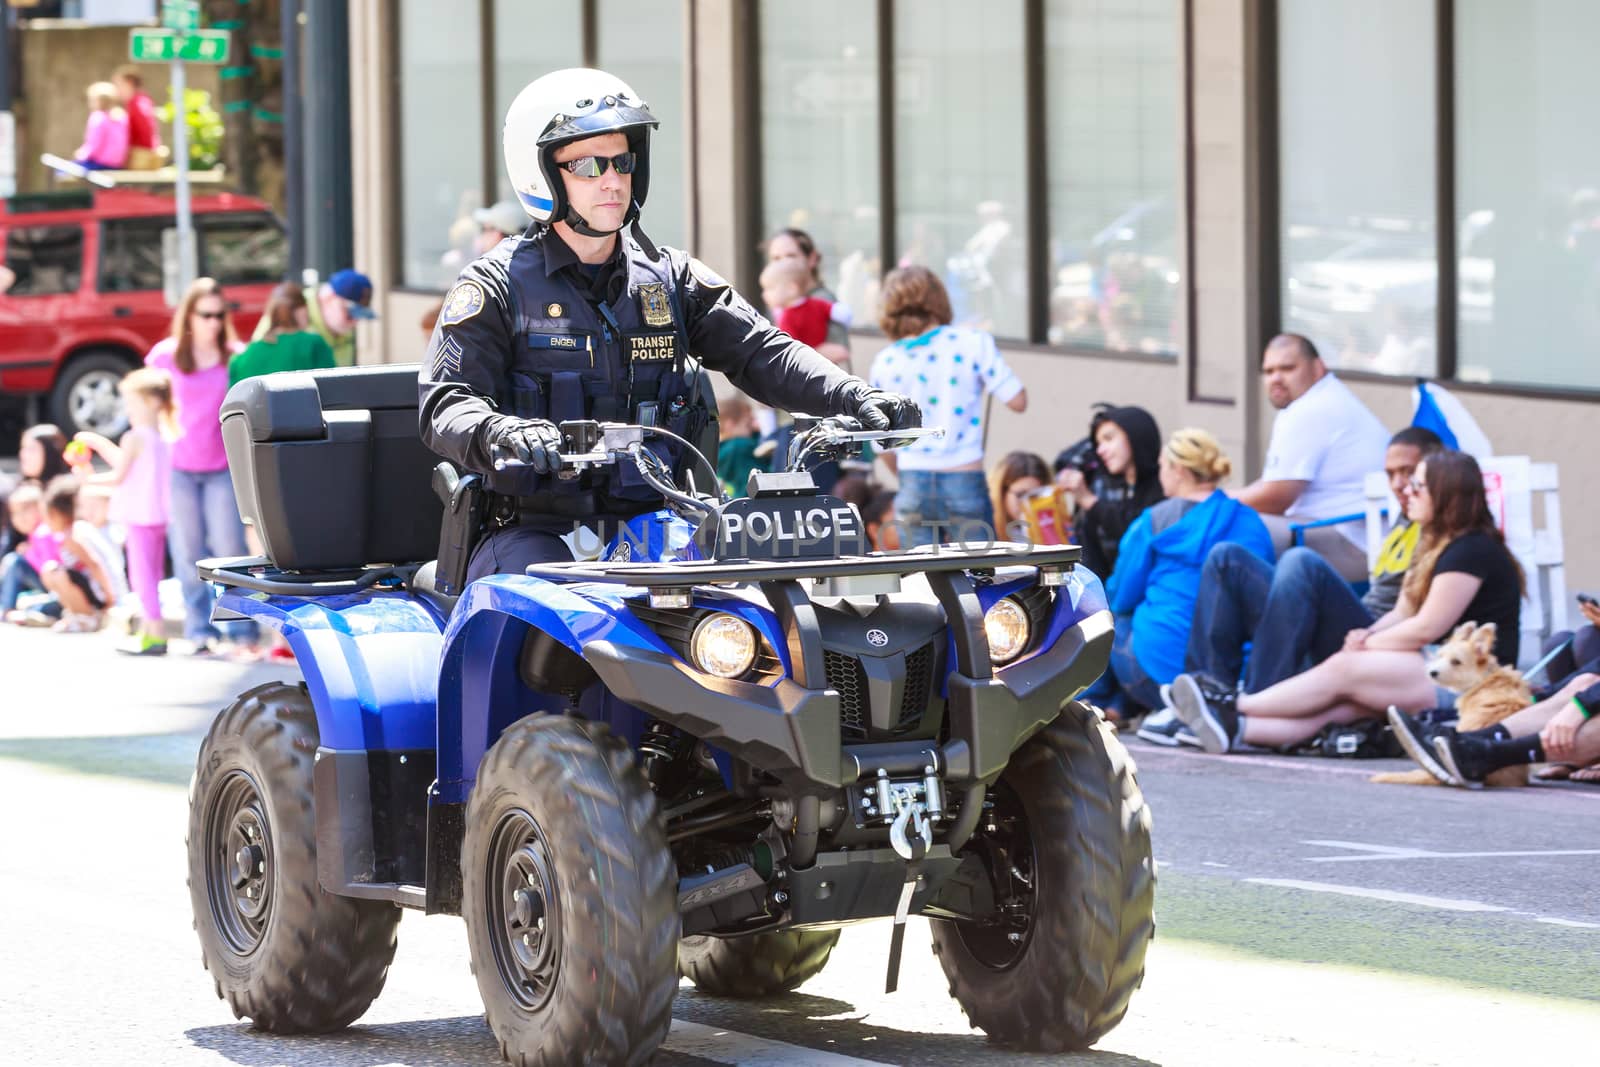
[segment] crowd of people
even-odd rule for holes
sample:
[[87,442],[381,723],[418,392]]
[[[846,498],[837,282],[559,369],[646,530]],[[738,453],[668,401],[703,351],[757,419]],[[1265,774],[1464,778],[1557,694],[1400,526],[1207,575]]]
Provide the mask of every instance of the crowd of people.
[[88,113],[82,142],[74,153],[74,161],[87,170],[155,169],[167,162],[169,151],[162,145],[155,105],[144,87],[142,76],[135,65],[120,67],[109,81],[99,81],[88,86],[86,92]]
[[[1493,655],[1505,666],[1519,662],[1524,573],[1494,524],[1478,462],[1420,426],[1388,431],[1298,334],[1279,335],[1266,346],[1260,370],[1275,415],[1263,476],[1246,486],[1227,487],[1234,465],[1212,433],[1198,426],[1163,435],[1151,413],[1136,405],[1096,404],[1083,439],[1065,442],[1053,459],[1019,450],[985,466],[988,412],[1024,412],[1029,393],[988,332],[954,324],[949,295],[937,274],[915,264],[891,271],[882,282],[878,323],[889,343],[872,358],[872,386],[909,395],[944,433],[877,457],[896,485],[874,480],[875,463],[817,469],[818,483],[860,510],[873,547],[885,551],[988,538],[1082,545],[1084,566],[1102,579],[1117,626],[1109,668],[1086,696],[1147,742],[1218,752],[1325,750],[1328,735],[1392,730],[1403,748],[1443,779],[1470,784],[1509,762],[1561,762],[1553,773],[1600,777],[1600,728],[1588,727],[1589,708],[1600,708],[1600,607],[1584,605],[1585,628],[1554,637],[1533,706],[1480,735],[1450,733],[1454,695],[1436,686],[1423,655],[1464,622],[1494,625]],[[202,278],[183,297],[170,333],[121,384],[131,428],[117,441],[35,425],[22,435],[19,483],[10,491],[0,532],[0,611],[6,621],[77,633],[97,630],[119,604],[131,620],[127,653],[158,656],[168,650],[158,584],[170,572],[182,588],[184,638],[196,654],[263,655],[249,627],[223,634],[211,620],[212,589],[195,574],[196,559],[246,554],[248,533],[240,522],[217,416],[228,387],[251,375],[348,363],[326,338],[346,336],[350,319],[369,315],[370,281],[346,270],[318,287],[279,286],[248,346],[237,340],[221,286]],[[762,291],[774,321],[836,362],[847,364],[849,312],[823,285],[817,247],[803,231],[783,230],[768,241]],[[729,494],[743,494],[752,470],[779,469],[793,432],[789,417],[736,394],[720,397],[719,476]],[[1363,522],[1366,474],[1383,470],[1400,511],[1369,568]]]
[[119,388],[130,428],[116,441],[86,430],[70,439],[54,425],[40,424],[24,430],[18,452],[19,478],[6,491],[0,529],[0,620],[10,624],[49,627],[63,633],[99,632],[114,614],[128,623],[128,639],[118,649],[137,656],[165,655],[169,649],[160,587],[170,574],[181,591],[184,639],[191,653],[245,659],[288,654],[281,642],[265,642],[249,623],[228,624],[227,633],[211,620],[214,590],[196,574],[196,560],[218,556],[238,556],[259,547],[240,519],[221,431],[220,410],[229,388],[245,378],[275,372],[335,367],[352,318],[369,316],[370,282],[355,271],[342,271],[309,290],[286,281],[271,293],[254,339],[245,344],[237,337],[226,295],[215,279],[201,278],[188,288],[176,310],[169,335],[150,348],[141,367],[124,376]]

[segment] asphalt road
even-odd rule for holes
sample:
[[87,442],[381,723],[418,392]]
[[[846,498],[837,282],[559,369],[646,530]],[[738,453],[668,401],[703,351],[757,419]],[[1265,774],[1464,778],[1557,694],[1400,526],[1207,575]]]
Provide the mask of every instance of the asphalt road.
[[[1495,794],[1368,784],[1372,763],[1212,757],[1135,747],[1155,817],[1159,927],[1145,982],[1126,1020],[1087,1055],[1041,1058],[1004,1052],[970,1029],[948,995],[921,922],[913,920],[900,993],[881,993],[887,924],[848,928],[828,968],[796,994],[760,1003],[715,1001],[684,987],[661,1063],[825,1064],[1468,1064],[1591,1054],[1600,1031],[1600,790],[1545,787]],[[238,691],[290,670],[181,659],[135,660],[114,656],[104,635],[78,638],[0,628],[0,874],[0,1061],[25,1064],[450,1065],[498,1062],[469,968],[460,920],[407,913],[386,991],[359,1025],[336,1037],[287,1039],[255,1033],[233,1019],[200,966],[184,882],[185,791],[196,746],[212,715]]]

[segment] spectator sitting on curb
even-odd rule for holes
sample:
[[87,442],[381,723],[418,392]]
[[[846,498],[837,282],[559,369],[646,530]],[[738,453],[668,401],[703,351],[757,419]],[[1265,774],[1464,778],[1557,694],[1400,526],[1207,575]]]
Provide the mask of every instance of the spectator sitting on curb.
[[1029,494],[1050,484],[1050,472],[1041,456],[1025,451],[1012,451],[990,473],[988,479],[997,538],[1027,544],[1030,539],[1025,507],[1025,501]]
[[[307,287],[303,292],[308,318],[307,329],[321,336],[333,351],[335,364],[340,367],[355,365],[354,326],[356,320],[375,320],[378,316],[369,307],[373,292],[373,285],[367,276],[354,270],[347,269],[336,272],[319,286]],[[264,314],[251,337],[251,341],[263,339],[273,326]]]
[[[1403,515],[1411,496],[1410,483],[1420,462],[1443,446],[1430,430],[1414,427],[1395,433],[1385,454],[1384,469],[1403,513],[1384,540],[1367,594],[1360,598],[1323,557],[1302,546],[1288,550],[1276,564],[1237,544],[1223,543],[1213,546],[1202,569],[1183,669],[1230,685],[1240,682],[1249,646],[1248,672],[1241,687],[1243,692],[1258,692],[1327,659],[1342,648],[1348,631],[1371,626],[1394,609],[1422,529]],[[1183,741],[1185,728],[1175,716],[1141,725],[1140,738],[1168,746]]]
[[70,473],[70,465],[64,456],[68,440],[63,432],[55,425],[46,423],[32,426],[23,431],[18,451],[18,467],[21,480],[36,482],[43,486],[62,474]]
[[[1279,334],[1267,344],[1260,367],[1270,403],[1277,409],[1262,477],[1234,494],[1266,517],[1280,554],[1290,544],[1292,521],[1314,521],[1363,512],[1365,506],[1364,485],[1366,473],[1380,468],[1388,435],[1375,415],[1326,367],[1311,340],[1297,334]],[[1324,555],[1344,580],[1354,582],[1366,578],[1365,533],[1359,521],[1332,528],[1307,531],[1306,545]]]
[[1075,502],[1074,537],[1083,550],[1082,565],[1105,581],[1115,571],[1121,539],[1137,517],[1164,497],[1158,470],[1162,441],[1155,419],[1143,407],[1106,407],[1093,414],[1089,434],[1100,462],[1100,470],[1091,481],[1078,468],[1058,461],[1056,482]]
[[964,525],[979,524],[993,531],[995,519],[983,470],[985,397],[991,394],[1013,412],[1025,411],[1028,399],[1023,384],[1004,361],[990,333],[953,326],[949,295],[937,275],[923,266],[908,266],[891,271],[883,283],[880,324],[893,343],[875,356],[869,374],[872,388],[905,393],[920,406],[928,425],[945,427],[944,437],[921,437],[906,448],[884,454],[884,462],[900,476],[895,508],[911,546],[929,545],[958,535]]
[[1166,498],[1138,515],[1122,540],[1117,565],[1107,584],[1109,606],[1118,619],[1109,670],[1090,692],[1101,691],[1096,702],[1115,705],[1123,718],[1164,705],[1160,688],[1180,673],[1195,605],[1200,568],[1213,546],[1229,543],[1264,561],[1271,558],[1271,538],[1258,515],[1217,488],[1230,473],[1233,465],[1210,433],[1196,428],[1175,432],[1161,452],[1159,474]]
[[[1460,733],[1448,728],[1428,728],[1395,707],[1389,708],[1388,719],[1407,754],[1420,766],[1442,782],[1468,788],[1479,788],[1488,775],[1501,768],[1555,761],[1581,768],[1600,763],[1600,683],[1600,675],[1582,672],[1568,681],[1556,694],[1484,729]],[[1600,776],[1585,776],[1578,780],[1597,781]]]
[[864,525],[871,548],[881,552],[898,552],[901,547],[901,528],[894,515],[895,490],[883,489],[876,492],[861,510]]
[[79,482],[69,474],[52,480],[45,490],[44,511],[46,524],[59,539],[59,559],[46,565],[40,575],[45,588],[57,597],[63,608],[63,617],[52,628],[59,632],[74,633],[93,632],[101,628],[104,610],[116,602],[116,585],[108,568],[101,535],[87,522],[76,517]]
[[292,282],[283,282],[273,289],[261,318],[269,324],[267,332],[249,344],[228,362],[229,387],[253,376],[284,371],[325,369],[335,367],[334,352],[320,335],[307,329],[309,318],[308,306],[302,290]]
[[1413,711],[1451,702],[1448,692],[1437,689],[1426,672],[1421,650],[1466,621],[1497,624],[1495,658],[1510,665],[1517,661],[1523,578],[1521,567],[1507,549],[1489,511],[1480,467],[1470,455],[1442,450],[1422,462],[1413,481],[1408,515],[1422,526],[1421,538],[1395,609],[1370,627],[1349,631],[1343,649],[1319,665],[1259,692],[1239,694],[1233,685],[1201,675],[1181,674],[1172,683],[1172,704],[1209,753],[1231,752],[1240,746],[1291,747],[1315,735],[1326,725],[1382,716],[1390,704]]
[[45,592],[41,574],[48,564],[59,561],[60,540],[45,523],[43,509],[44,491],[37,481],[24,481],[12,491],[6,502],[11,533],[5,555],[0,558],[0,618],[13,624],[28,621],[18,605],[23,592]]

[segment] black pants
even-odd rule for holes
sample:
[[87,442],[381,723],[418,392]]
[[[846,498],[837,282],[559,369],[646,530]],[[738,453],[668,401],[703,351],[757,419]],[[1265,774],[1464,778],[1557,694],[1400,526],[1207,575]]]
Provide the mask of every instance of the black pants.
[[557,532],[527,526],[513,526],[493,531],[482,539],[474,550],[467,573],[468,582],[493,574],[509,573],[520,574],[530,565],[552,562],[569,562],[574,558],[567,544]]

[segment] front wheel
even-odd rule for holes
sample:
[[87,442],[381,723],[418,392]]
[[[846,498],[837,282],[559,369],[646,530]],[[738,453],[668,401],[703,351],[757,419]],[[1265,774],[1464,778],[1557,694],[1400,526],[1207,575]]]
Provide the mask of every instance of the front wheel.
[[1127,753],[1099,712],[1072,702],[1055,722],[1020,748],[990,794],[991,806],[967,850],[979,852],[994,883],[998,914],[989,922],[932,921],[933,945],[955,996],[972,1023],[1001,1043],[1033,1051],[1056,1052],[1087,1048],[1118,1024],[1143,976],[1145,954],[1153,932],[1154,865],[1151,852],[1150,817]]
[[204,965],[214,975],[217,992],[240,1018],[249,1018],[257,1028],[277,1033],[315,1033],[340,1029],[360,1017],[382,990],[395,949],[400,910],[391,903],[339,897],[325,892],[318,883],[312,772],[320,739],[312,706],[304,687],[272,683],[248,691],[218,717],[202,745],[191,790],[188,837],[189,886]]
[[791,991],[822,971],[841,934],[838,930],[784,930],[726,939],[702,934],[681,939],[678,955],[680,973],[691,980],[699,991],[713,996],[737,998],[759,998]]
[[667,1035],[677,982],[676,957],[679,929],[675,870],[654,796],[624,746],[601,725],[536,713],[508,728],[483,758],[468,804],[461,864],[464,882],[462,906],[474,970],[490,1024],[504,1056],[521,1067],[582,1063],[635,1064],[647,1061]]

